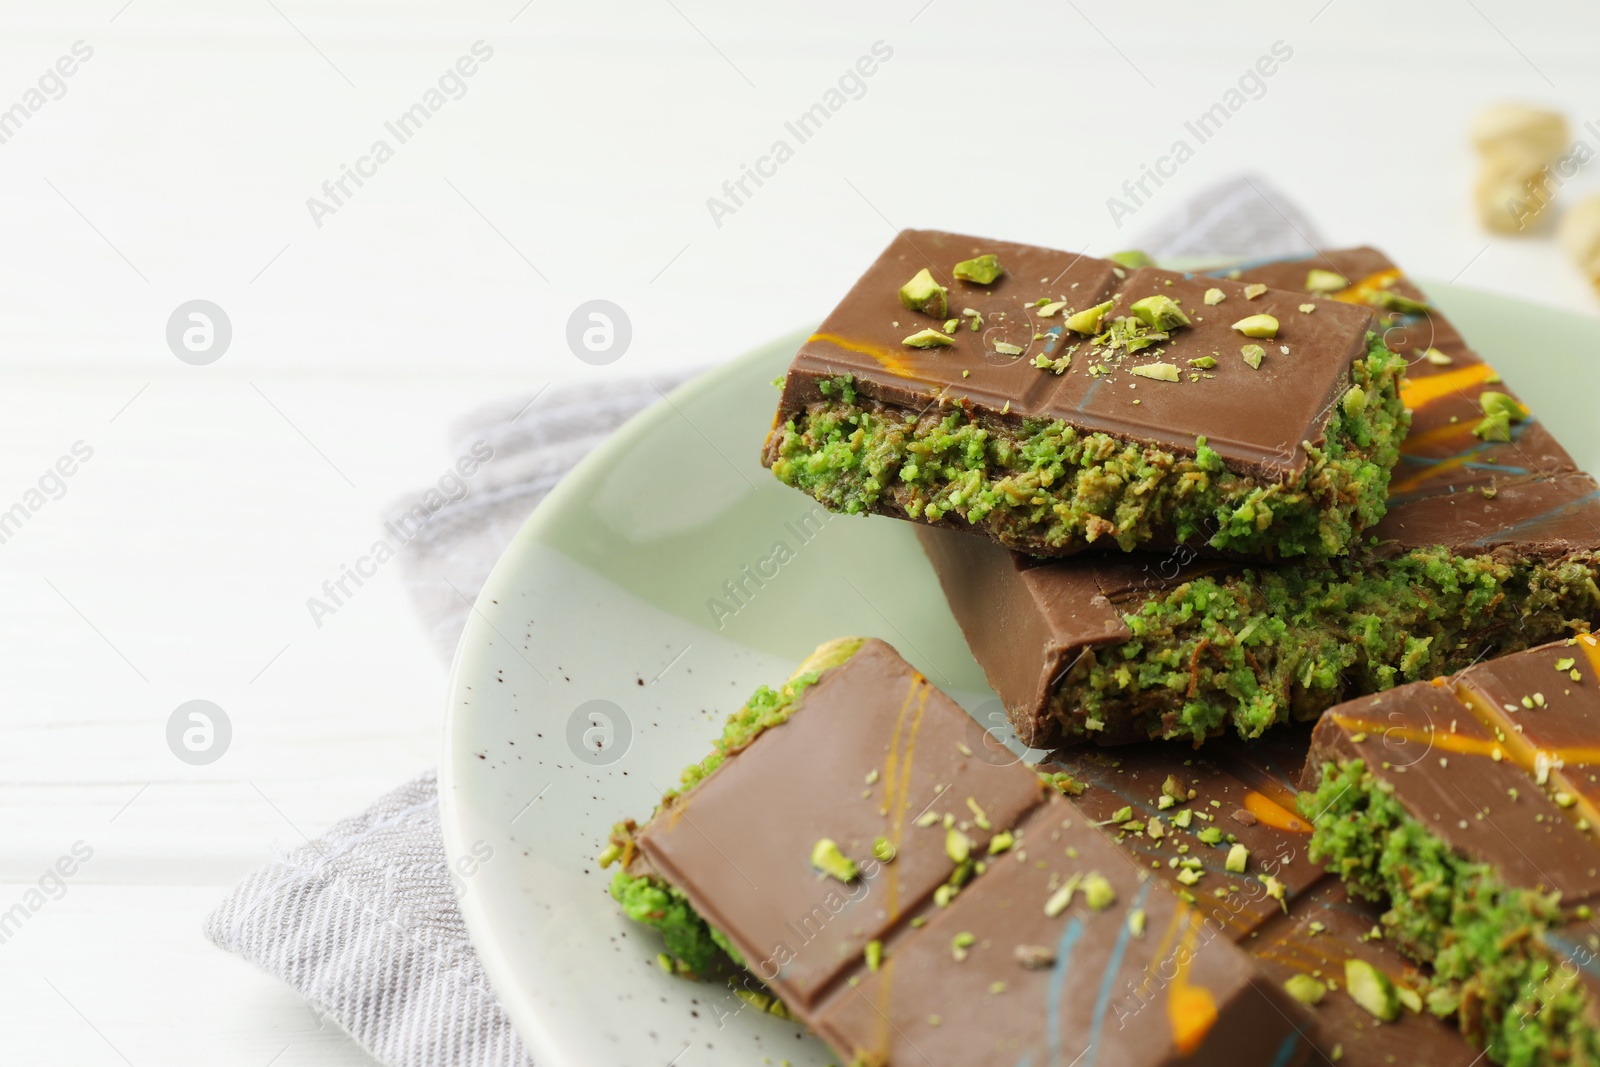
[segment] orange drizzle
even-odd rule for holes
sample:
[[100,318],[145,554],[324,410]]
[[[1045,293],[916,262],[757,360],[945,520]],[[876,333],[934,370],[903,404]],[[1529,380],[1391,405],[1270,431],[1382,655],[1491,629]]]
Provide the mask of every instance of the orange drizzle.
[[1592,633],[1579,634],[1576,638],[1578,645],[1582,648],[1592,670],[1600,676],[1600,640]]
[[[916,742],[931,690],[925,679],[919,674],[914,673],[897,720],[885,769],[885,814],[891,815],[890,842],[897,851],[902,847],[905,819],[909,803],[909,789]],[[886,910],[889,920],[893,921],[899,914],[898,864],[886,864]],[[917,707],[908,731],[904,729],[905,718],[913,700],[917,699]],[[903,736],[904,740],[903,761],[899,753]]]
[[1405,407],[1414,411],[1439,398],[1461,392],[1470,386],[1482,384],[1495,375],[1493,368],[1485,362],[1418,378],[1403,377],[1400,387],[1400,399]]
[[918,376],[911,365],[902,354],[886,348],[880,345],[852,340],[838,335],[827,333],[815,333],[808,340],[812,342],[824,342],[849,351],[870,356],[893,375],[910,378]]
[[1382,737],[1386,743],[1393,738],[1406,743],[1415,742],[1455,754],[1490,757],[1498,750],[1503,757],[1507,754],[1503,746],[1492,740],[1468,737],[1435,729],[1421,729],[1393,725],[1333,713],[1332,718],[1345,732],[1365,732]]
[[1446,441],[1471,437],[1471,424],[1467,422],[1448,423],[1420,433],[1413,432],[1407,435],[1402,444],[1401,453],[1407,455],[1417,455],[1423,447]]
[[1402,272],[1397,268],[1389,268],[1369,275],[1353,283],[1345,289],[1332,295],[1333,299],[1342,302],[1356,304],[1368,304],[1372,294],[1388,288],[1392,282],[1402,277]]
[[1574,801],[1571,807],[1562,809],[1570,818],[1587,820],[1591,826],[1600,824],[1600,811],[1584,792],[1582,784],[1562,769],[1566,764],[1589,765],[1600,763],[1600,746],[1567,746],[1545,749],[1535,745],[1519,732],[1503,710],[1482,694],[1463,683],[1457,683],[1453,690],[1455,697],[1480,721],[1494,729],[1503,738],[1509,758],[1536,782],[1541,764],[1546,768],[1549,789],[1569,793]]
[[1197,1050],[1218,1019],[1218,1011],[1215,997],[1207,987],[1191,984],[1188,980],[1189,967],[1195,954],[1195,945],[1203,919],[1199,912],[1182,905],[1180,910],[1188,914],[1189,926],[1178,952],[1178,969],[1169,990],[1167,1008],[1175,1045],[1180,1054],[1186,1056]]
[[1262,793],[1252,790],[1245,795],[1244,808],[1252,814],[1261,822],[1276,829],[1298,833],[1310,833],[1313,828],[1309,823]]

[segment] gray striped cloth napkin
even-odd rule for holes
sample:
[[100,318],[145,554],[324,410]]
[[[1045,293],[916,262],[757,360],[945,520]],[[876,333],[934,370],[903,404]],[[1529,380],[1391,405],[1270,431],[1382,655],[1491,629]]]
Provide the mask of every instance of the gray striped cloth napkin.
[[[215,943],[280,977],[388,1067],[526,1067],[534,1063],[498,1002],[470,941],[450,882],[441,833],[436,778],[432,770],[397,788],[364,812],[337,824],[320,838],[274,859],[235,888],[206,920],[205,932]],[[405,580],[442,659],[449,662],[473,601],[494,564],[528,514],[577,461],[678,379],[634,380],[558,388],[478,411],[455,427],[456,454],[468,455],[480,441],[494,451],[460,496],[432,513],[400,552]],[[1307,253],[1322,243],[1309,222],[1260,178],[1245,176],[1208,188],[1147,231],[1136,245],[1159,260],[1183,257],[1239,258]],[[391,520],[412,513],[413,499],[396,503]]]

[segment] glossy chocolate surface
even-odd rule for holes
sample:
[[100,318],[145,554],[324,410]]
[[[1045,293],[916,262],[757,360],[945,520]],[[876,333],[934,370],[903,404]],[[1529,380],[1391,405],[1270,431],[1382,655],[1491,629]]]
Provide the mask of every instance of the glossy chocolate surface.
[[[933,231],[902,231],[799,351],[786,380],[777,420],[784,421],[820,397],[816,382],[852,373],[859,395],[919,412],[933,403],[954,404],[1013,423],[1032,417],[1061,421],[1087,432],[1103,431],[1121,439],[1152,443],[1180,455],[1194,455],[1196,438],[1203,435],[1230,468],[1274,481],[1296,477],[1306,466],[1305,442],[1320,443],[1335,400],[1348,387],[1350,363],[1365,354],[1370,308],[1322,300],[1313,315],[1296,310],[1307,298],[1300,292],[1271,291],[1247,300],[1244,283],[1148,268],[1127,271],[1105,260],[1050,249]],[[1095,359],[1086,339],[1063,329],[1063,317],[1117,297],[1106,323],[1143,297],[1164,294],[1182,307],[1192,324],[1174,331],[1171,340],[1111,363],[1109,373],[1090,374]],[[949,347],[918,349],[902,344],[904,337],[945,321],[905,309],[898,297],[899,288],[925,267],[948,290],[949,318],[970,307],[983,315],[984,329],[972,332],[964,317]],[[1235,320],[1269,313],[1281,324],[1259,369],[1250,368],[1238,353],[1251,339],[1232,329]],[[989,286],[955,279],[950,272],[956,262],[987,253],[997,254],[1006,272]],[[1130,368],[1155,361],[1175,364],[1184,372],[1179,383],[1135,377]],[[1034,366],[1035,356],[1057,357],[1076,343],[1078,349],[1065,373],[1057,375]],[[1198,381],[1189,381],[1189,360],[1210,356],[1218,362]],[[1039,299],[1066,302],[1063,310],[1047,318],[1037,315]],[[1226,301],[1210,307],[1202,299],[1210,287],[1224,291]],[[1023,349],[1015,355],[996,350],[997,342]]]

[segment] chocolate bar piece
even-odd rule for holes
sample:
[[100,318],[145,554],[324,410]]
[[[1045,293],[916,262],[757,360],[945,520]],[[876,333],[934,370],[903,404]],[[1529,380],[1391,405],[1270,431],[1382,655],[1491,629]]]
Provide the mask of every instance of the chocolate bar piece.
[[1305,1010],[1229,941],[1210,937],[1202,913],[1170,893],[1028,767],[974,755],[972,719],[882,642],[853,640],[824,647],[781,691],[762,690],[732,721],[715,755],[686,774],[684,788],[669,795],[644,828],[620,823],[603,862],[621,861],[612,890],[629,915],[662,931],[671,969],[709,975],[722,949],[740,967],[744,1000],[799,1017],[848,1062],[870,1065],[1104,1063],[1294,1064],[1306,1061]]
[[1371,300],[1387,307],[1381,321],[1392,344],[1412,361],[1401,394],[1413,414],[1386,515],[1367,542],[1346,558],[1263,567],[1231,565],[1182,553],[1042,562],[942,530],[917,531],[971,647],[1025,742],[1036,747],[1085,741],[1114,745],[1145,737],[1204,739],[1228,728],[1249,737],[1290,718],[1309,718],[1342,699],[1462,668],[1478,658],[1512,652],[1600,625],[1600,489],[1417,290],[1378,251],[1357,249],[1244,272],[1279,285],[1320,273],[1350,282],[1332,298],[1307,294],[1320,310],[1343,299]]
[[1202,553],[1266,559],[1339,554],[1380,517],[1405,418],[1396,391],[1403,364],[1370,331],[1372,309],[1229,280],[1203,278],[1036,247],[932,231],[902,232],[800,350],[790,368],[762,460],[779,478],[839,512],[885,514],[988,536],[1001,544],[1038,555],[1065,556],[1096,544],[1124,549],[1185,546]]
[[1455,1017],[1462,1033],[1500,1064],[1591,1063],[1600,1058],[1600,933],[1591,911],[1600,894],[1596,724],[1600,722],[1600,641],[1587,634],[1467,668],[1452,677],[1410,684],[1332,708],[1318,721],[1305,771],[1300,811],[1313,825],[1309,854],[1341,877],[1350,893],[1384,907],[1381,923],[1387,941],[1433,969],[1425,1006],[1439,1017]]
[[[1250,743],[1226,739],[1206,748],[1204,755],[1187,755],[1161,743],[1140,743],[1111,751],[1081,747],[1057,753],[1039,769],[1069,776],[1079,810],[1114,832],[1115,843],[1204,916],[1205,926],[1237,943],[1271,979],[1311,1004],[1312,1026],[1305,1031],[1314,1063],[1358,1067],[1424,1063],[1441,1067],[1467,1067],[1480,1055],[1450,1024],[1420,1009],[1425,973],[1380,936],[1382,908],[1349,896],[1339,880],[1306,857],[1312,824],[1298,813],[1296,784],[1309,745],[1309,729],[1291,725]],[[1356,999],[1345,981],[1351,960],[1373,968],[1420,1010],[1400,1010],[1384,1021]]]

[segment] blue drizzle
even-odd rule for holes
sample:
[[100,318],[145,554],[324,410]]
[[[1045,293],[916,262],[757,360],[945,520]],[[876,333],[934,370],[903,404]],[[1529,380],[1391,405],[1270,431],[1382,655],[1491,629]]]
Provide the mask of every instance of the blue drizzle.
[[1557,506],[1540,515],[1515,524],[1509,527],[1471,542],[1475,545],[1481,545],[1497,537],[1515,535],[1576,510],[1587,504],[1600,498],[1600,491],[1592,491],[1584,496]]
[[1299,1043],[1300,1033],[1296,1030],[1285,1037],[1278,1050],[1272,1062],[1272,1067],[1287,1067]]
[[[1093,1067],[1097,1059],[1100,1034],[1112,992],[1131,934],[1128,923],[1124,923],[1103,972],[1089,1036],[1088,1057],[1084,1067]],[[1141,907],[1149,891],[1150,883],[1146,881],[1140,888],[1132,907],[1137,908]]]
[[1082,932],[1083,922],[1082,917],[1074,917],[1066,927],[1057,945],[1056,958],[1048,988],[1047,1013],[1047,1040],[1051,1062],[1058,1062],[1061,1057],[1061,1005],[1072,952]]

